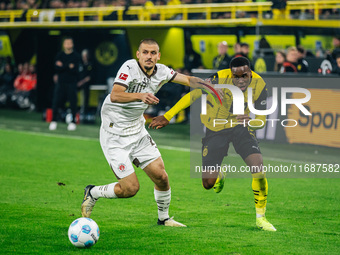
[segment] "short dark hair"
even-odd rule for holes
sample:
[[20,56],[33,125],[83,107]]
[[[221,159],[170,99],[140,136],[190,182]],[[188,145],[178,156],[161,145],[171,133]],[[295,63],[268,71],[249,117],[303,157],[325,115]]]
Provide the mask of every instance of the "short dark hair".
[[247,43],[240,43],[240,46],[243,47],[249,47],[249,44]]
[[138,47],[139,50],[141,44],[143,43],[148,44],[156,44],[159,48],[159,45],[157,41],[152,38],[144,38],[146,39],[142,39],[139,44]]
[[70,36],[65,36],[63,39],[63,41],[68,40],[72,40],[73,42],[73,38]]
[[296,47],[298,51],[299,52],[302,54],[304,54],[305,50],[302,46],[298,46]]
[[230,63],[230,69],[234,68],[232,67],[248,66],[250,69],[250,61],[245,57],[236,57],[232,59]]

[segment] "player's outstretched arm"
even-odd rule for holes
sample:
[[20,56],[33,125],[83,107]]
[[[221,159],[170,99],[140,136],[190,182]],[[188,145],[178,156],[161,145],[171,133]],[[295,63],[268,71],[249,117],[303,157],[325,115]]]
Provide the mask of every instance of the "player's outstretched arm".
[[157,104],[159,103],[159,99],[151,93],[127,93],[125,92],[127,88],[126,87],[119,84],[114,84],[113,88],[110,95],[111,102],[116,103],[125,103],[137,101],[141,101],[147,104]]
[[209,82],[205,81],[200,78],[192,76],[188,76],[183,74],[177,73],[177,74],[173,80],[172,82],[187,86],[189,86],[195,89],[196,88],[204,88],[209,90],[210,88],[208,87],[213,87],[213,85]]
[[[264,85],[264,86],[258,98],[255,102],[255,108],[258,110],[266,110],[267,104],[267,89],[265,84],[263,80],[262,79],[260,80]],[[260,129],[264,127],[266,123],[266,116],[264,115],[255,115],[255,119],[251,121],[251,127],[249,124],[249,128],[254,131]]]
[[162,128],[168,125],[170,120],[181,111],[185,109],[191,105],[191,103],[192,103],[202,95],[202,91],[198,89],[192,91],[184,96],[167,112],[164,115],[155,117],[153,119],[149,126],[149,128],[158,129]]

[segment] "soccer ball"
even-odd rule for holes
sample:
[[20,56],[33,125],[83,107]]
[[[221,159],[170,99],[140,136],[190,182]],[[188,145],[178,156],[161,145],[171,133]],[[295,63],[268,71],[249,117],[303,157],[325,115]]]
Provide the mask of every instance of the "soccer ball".
[[68,236],[70,241],[74,246],[79,247],[88,247],[86,248],[93,246],[98,240],[100,235],[100,231],[98,226],[95,221],[89,218],[78,218],[72,222],[68,230]]

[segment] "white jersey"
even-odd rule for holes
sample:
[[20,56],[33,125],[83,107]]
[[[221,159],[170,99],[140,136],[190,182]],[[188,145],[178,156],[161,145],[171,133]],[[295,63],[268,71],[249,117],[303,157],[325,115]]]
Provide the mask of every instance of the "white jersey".
[[[119,135],[124,136],[135,134],[141,132],[145,122],[143,115],[144,111],[147,109],[148,105],[141,101],[130,102],[126,103],[112,103],[110,99],[110,93],[104,101],[101,112],[102,126],[108,132]],[[120,68],[114,81],[114,84],[118,84],[127,87],[125,93],[149,93],[156,94],[161,87],[168,82],[170,82],[176,75],[175,71],[162,64],[156,64],[154,72],[151,76],[147,75],[141,68],[136,60],[132,59],[125,62]]]

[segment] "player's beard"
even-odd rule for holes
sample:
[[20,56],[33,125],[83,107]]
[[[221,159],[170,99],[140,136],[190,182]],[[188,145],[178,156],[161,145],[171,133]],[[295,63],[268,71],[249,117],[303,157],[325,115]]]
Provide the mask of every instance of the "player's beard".
[[154,66],[144,66],[145,70],[150,71],[153,67]]

